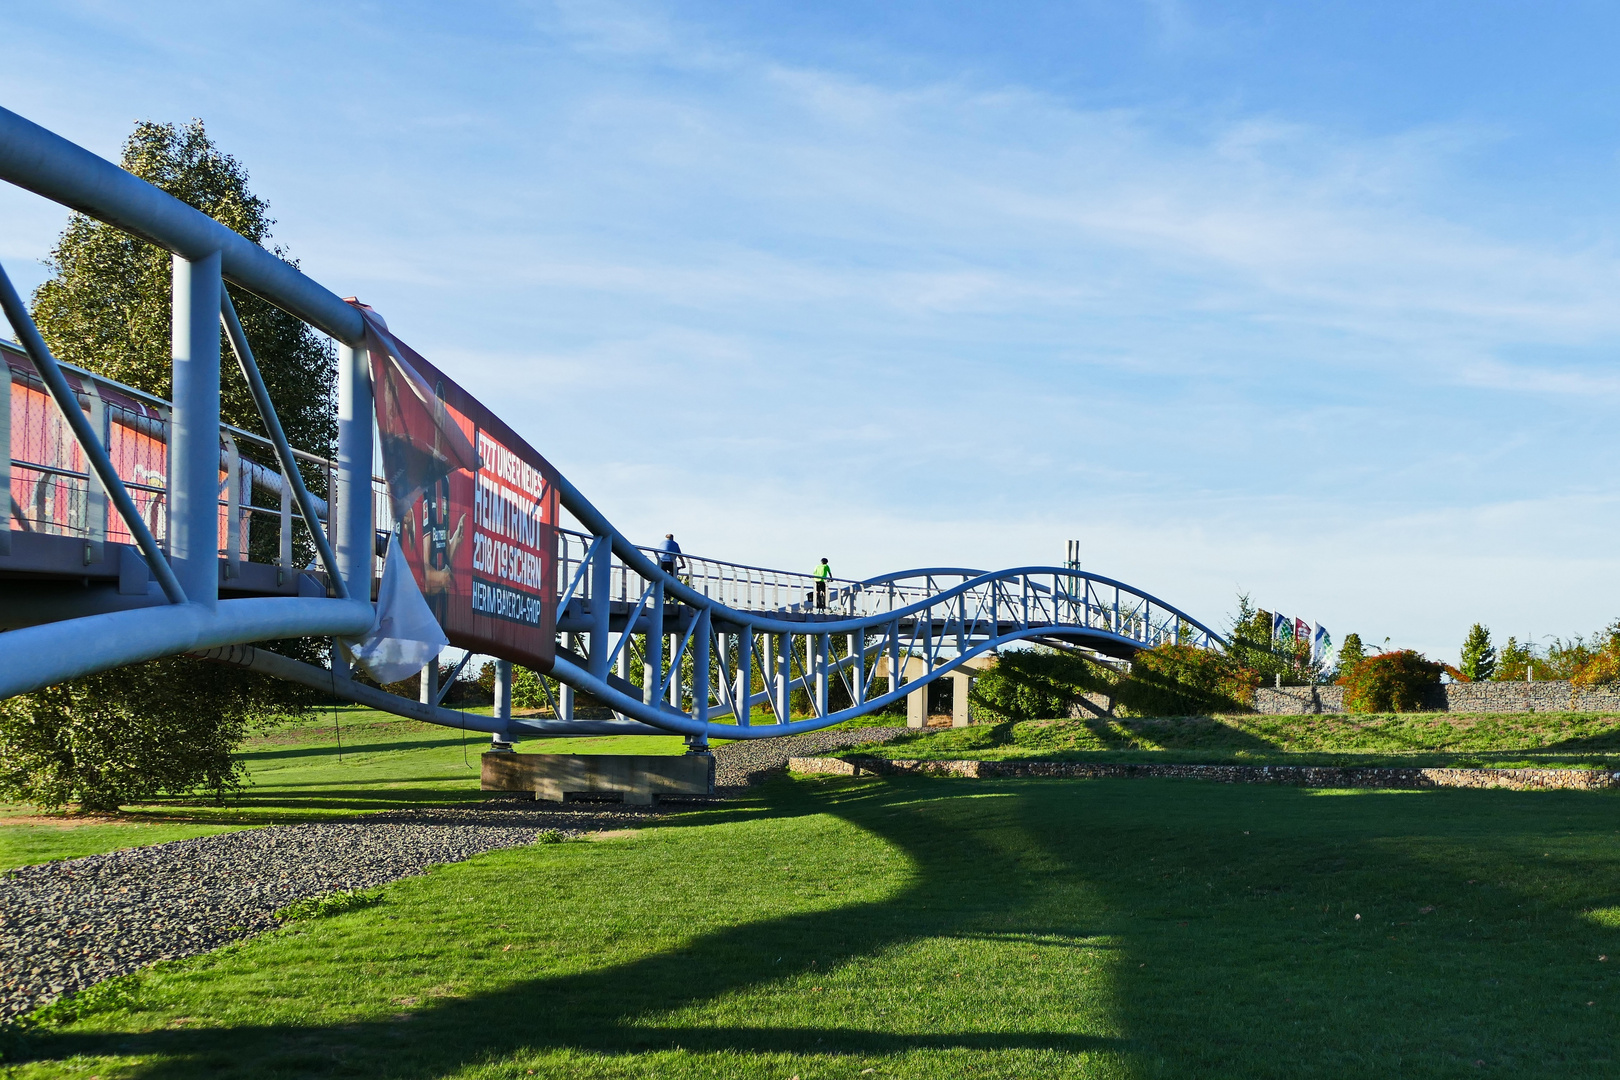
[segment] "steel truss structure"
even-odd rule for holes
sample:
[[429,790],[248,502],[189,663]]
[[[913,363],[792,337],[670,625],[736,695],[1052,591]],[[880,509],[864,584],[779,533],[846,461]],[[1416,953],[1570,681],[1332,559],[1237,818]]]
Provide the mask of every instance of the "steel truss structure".
[[[711,738],[759,738],[806,732],[881,709],[1000,646],[1029,641],[1076,646],[1121,659],[1166,642],[1218,649],[1221,638],[1191,616],[1132,586],[1070,567],[1031,566],[993,572],[954,568],[912,570],[863,581],[831,580],[820,606],[812,576],[687,555],[675,574],[660,569],[657,552],[635,546],[564,478],[559,501],[578,527],[557,534],[557,705],[550,719],[511,716],[509,664],[502,663],[494,717],[441,708],[442,693],[414,703],[355,681],[337,659],[330,670],[301,663],[248,644],[274,638],[360,636],[370,628],[383,494],[374,475],[371,384],[361,316],[343,300],[262,248],[110,163],[0,108],[0,178],[149,241],[173,253],[173,401],[162,400],[55,361],[2,269],[0,302],[22,345],[0,348],[0,369],[11,389],[0,397],[0,433],[8,442],[0,551],[0,698],[141,660],[190,652],[304,683],[380,709],[504,738],[557,733],[674,733],[701,747]],[[226,280],[255,293],[338,342],[338,452],[334,461],[289,446],[225,288]],[[261,414],[269,438],[220,424],[221,326]],[[573,692],[587,692],[613,712],[616,719],[575,719]],[[811,715],[790,720],[796,694]],[[295,549],[316,557],[301,570]],[[328,499],[309,491],[314,476]]]

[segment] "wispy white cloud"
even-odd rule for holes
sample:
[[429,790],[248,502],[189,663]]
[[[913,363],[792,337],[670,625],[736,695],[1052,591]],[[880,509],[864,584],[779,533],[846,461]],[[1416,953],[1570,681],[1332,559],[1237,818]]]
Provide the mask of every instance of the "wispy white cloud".
[[[662,5],[617,2],[495,8],[498,32],[424,6],[377,24],[358,13],[293,6],[266,29],[267,46],[235,68],[240,16],[203,28],[157,9],[139,29],[106,20],[123,45],[86,72],[55,31],[29,37],[34,66],[0,74],[0,91],[47,102],[60,82],[60,112],[42,117],[112,153],[130,118],[203,115],[272,199],[284,238],[316,278],[377,304],[399,332],[489,400],[617,520],[653,536],[674,527],[716,554],[798,566],[822,554],[868,573],[907,563],[1046,561],[1070,535],[1084,539],[1098,566],[1214,617],[1237,584],[1306,616],[1441,648],[1477,617],[1593,626],[1615,572],[1603,539],[1620,525],[1602,464],[1617,448],[1605,414],[1617,386],[1610,355],[1620,340],[1620,257],[1606,241],[1551,240],[1506,209],[1471,202],[1474,161],[1511,135],[1472,118],[1355,132],[1274,106],[1170,113],[1151,103],[1102,107],[1002,78],[874,76],[759,51]],[[1167,50],[1217,55],[1236,32],[1175,3],[1148,5]],[[60,216],[15,216],[0,192],[0,258],[44,254]],[[1536,594],[1478,584],[1514,576],[1544,583]],[[310,19],[333,31],[309,42],[293,29]],[[1613,235],[1612,220],[1570,235]],[[369,48],[389,62],[356,64]]]

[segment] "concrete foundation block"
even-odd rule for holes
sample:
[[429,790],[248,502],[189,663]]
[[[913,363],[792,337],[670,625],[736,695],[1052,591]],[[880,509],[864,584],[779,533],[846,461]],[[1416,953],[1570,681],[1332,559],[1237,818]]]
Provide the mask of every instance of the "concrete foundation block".
[[713,796],[715,792],[715,769],[713,756],[701,754],[674,756],[636,755],[562,755],[491,752],[482,755],[482,789],[488,791],[529,791],[540,801],[565,802],[571,797],[594,797],[617,795],[624,804],[650,805],[660,796]]

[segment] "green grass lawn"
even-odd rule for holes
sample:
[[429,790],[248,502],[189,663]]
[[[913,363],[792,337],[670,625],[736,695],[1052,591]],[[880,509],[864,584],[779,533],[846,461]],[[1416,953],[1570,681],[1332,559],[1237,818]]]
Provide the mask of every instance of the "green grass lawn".
[[1043,720],[942,729],[859,751],[894,758],[1140,762],[1171,761],[1179,763],[1589,768],[1620,770],[1620,716],[1576,713],[1436,714],[1274,716],[1252,715],[1158,719]]
[[382,904],[304,923],[204,956],[171,963],[88,994],[80,1015],[35,1031],[12,1077],[771,1077],[1278,1077],[1616,1076],[1620,995],[1620,801],[1607,794],[1453,790],[1359,793],[1169,781],[981,781],[778,778],[740,804],[670,817],[628,839],[503,850],[386,887]]
[[[475,732],[464,733],[357,707],[344,707],[269,730],[247,741],[240,754],[249,772],[241,798],[222,807],[190,800],[171,800],[129,808],[117,816],[84,819],[71,815],[43,815],[22,806],[0,806],[0,869],[261,825],[353,816],[361,813],[404,806],[438,806],[479,801],[479,755],[488,748],[489,736]],[[660,754],[684,752],[681,738],[654,736],[618,736],[607,738],[526,739],[521,746],[527,752]]]

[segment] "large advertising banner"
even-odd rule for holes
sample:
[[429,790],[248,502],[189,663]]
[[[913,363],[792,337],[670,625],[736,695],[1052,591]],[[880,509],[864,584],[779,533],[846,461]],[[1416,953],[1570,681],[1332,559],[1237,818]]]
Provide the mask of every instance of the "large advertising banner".
[[375,313],[361,307],[367,321],[375,410],[390,502],[406,559],[427,603],[453,646],[522,663],[542,673],[550,670],[555,656],[555,561],[558,500],[553,467],[484,406],[409,347],[392,337]]

